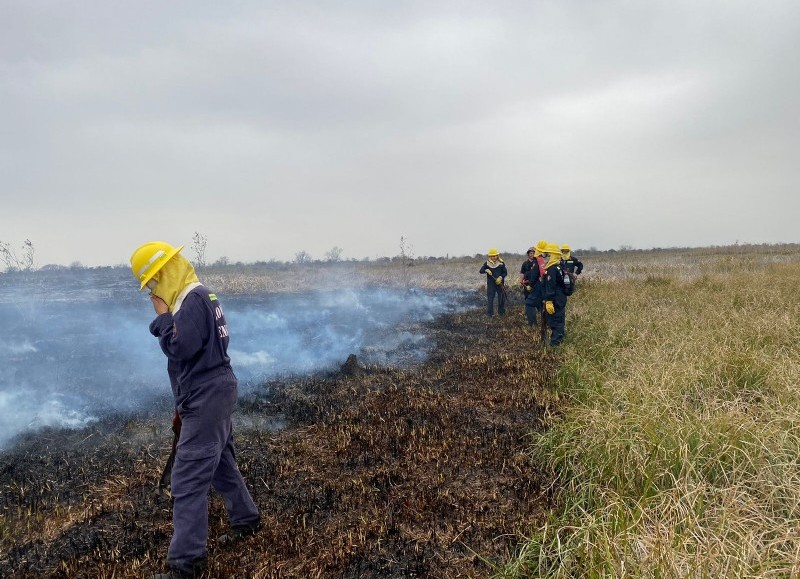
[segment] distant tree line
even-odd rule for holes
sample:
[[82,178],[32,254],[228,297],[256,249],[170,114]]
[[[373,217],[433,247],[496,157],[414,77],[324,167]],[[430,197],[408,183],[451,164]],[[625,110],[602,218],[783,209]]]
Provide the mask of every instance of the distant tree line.
[[[349,263],[367,263],[400,264],[411,266],[416,264],[461,261],[468,259],[481,260],[486,256],[482,253],[457,256],[416,256],[412,245],[407,237],[400,236],[399,253],[391,257],[382,257],[344,258],[344,251],[341,247],[335,246],[325,253],[323,259],[315,259],[309,252],[302,250],[296,252],[292,260],[282,261],[274,258],[247,263],[239,261],[233,262],[226,256],[222,256],[210,264],[207,263],[207,236],[199,232],[195,232],[192,239],[193,264],[200,269],[214,269],[237,268],[248,266],[260,268],[283,267],[291,265],[303,265]],[[573,253],[582,256],[599,256],[624,252],[639,254],[657,254],[678,252],[711,250],[715,252],[737,253],[749,249],[768,249],[772,251],[796,251],[800,245],[795,243],[761,244],[741,244],[737,241],[734,245],[699,247],[681,247],[637,249],[629,245],[622,245],[617,249],[599,250],[594,246],[584,249],[574,249]],[[17,250],[9,243],[0,240],[0,271],[11,272],[28,272],[36,270],[34,244],[30,239],[26,239]],[[49,264],[39,268],[43,271],[128,268],[127,264],[87,268],[77,260],[68,266]],[[501,252],[504,256],[524,258],[525,252]]]

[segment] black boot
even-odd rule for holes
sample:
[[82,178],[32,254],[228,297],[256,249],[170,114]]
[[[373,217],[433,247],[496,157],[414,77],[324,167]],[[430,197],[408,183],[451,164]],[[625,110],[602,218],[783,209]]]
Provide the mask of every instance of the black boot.
[[261,526],[260,522],[256,523],[256,524],[244,527],[233,527],[229,532],[218,537],[217,542],[220,545],[228,545],[233,544],[247,537],[254,535],[260,530]]

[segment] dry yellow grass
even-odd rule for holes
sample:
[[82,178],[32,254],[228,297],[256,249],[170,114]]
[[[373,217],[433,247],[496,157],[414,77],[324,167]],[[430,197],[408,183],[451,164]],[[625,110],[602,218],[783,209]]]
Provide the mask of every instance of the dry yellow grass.
[[[221,270],[209,268],[199,273],[205,284],[222,293],[278,293],[368,287],[402,287],[429,290],[456,289],[471,289],[481,287],[486,278],[478,274],[481,260],[465,258],[439,261],[421,261],[411,266],[389,262],[359,262],[292,264],[279,267],[240,267],[230,270]],[[508,266],[518,272],[519,266],[514,260]]]
[[504,577],[796,577],[800,571],[800,284],[800,250],[795,247],[741,248],[740,252],[700,250],[664,255],[662,260],[619,254],[598,268],[568,305],[568,340],[563,349],[564,360],[555,388],[567,400],[565,417],[551,429],[533,440],[532,454],[547,465],[559,490],[561,507],[547,526],[537,529],[523,552],[503,572]]

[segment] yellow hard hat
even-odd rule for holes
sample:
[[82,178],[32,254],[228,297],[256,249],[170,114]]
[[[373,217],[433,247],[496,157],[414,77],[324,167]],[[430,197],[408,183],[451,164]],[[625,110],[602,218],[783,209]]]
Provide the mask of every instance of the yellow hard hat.
[[488,252],[488,256],[498,256],[499,254],[498,250],[495,248],[491,248]]
[[545,240],[541,240],[539,241],[538,241],[535,247],[535,249],[541,253],[544,253],[547,245],[547,243]]
[[135,250],[130,259],[132,269],[134,276],[141,282],[140,290],[144,289],[146,285],[165,264],[175,255],[182,250],[184,246],[174,247],[164,242],[158,241],[146,243]]
[[543,252],[543,253],[554,254],[560,254],[560,250],[559,246],[555,243],[548,243],[545,248]]
[[561,247],[561,251],[564,252],[570,252],[571,250],[570,246],[567,244],[563,244]]

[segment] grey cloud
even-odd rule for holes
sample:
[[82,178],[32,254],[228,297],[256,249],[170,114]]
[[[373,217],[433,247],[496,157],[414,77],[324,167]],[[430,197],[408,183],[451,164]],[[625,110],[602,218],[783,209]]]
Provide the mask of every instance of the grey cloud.
[[[192,222],[174,224],[175,235],[242,222],[221,252],[240,259],[269,258],[252,249],[252,240],[265,239],[283,255],[303,248],[319,255],[336,243],[353,256],[395,253],[400,233],[415,238],[421,254],[472,253],[500,241],[525,247],[535,238],[564,235],[546,224],[532,227],[525,223],[526,208],[556,203],[574,208],[573,245],[665,245],[681,229],[686,244],[726,243],[737,240],[794,241],[795,229],[784,215],[776,222],[750,216],[744,201],[757,188],[763,198],[796,210],[798,123],[794,108],[800,94],[797,68],[800,4],[786,0],[756,6],[748,2],[553,2],[432,3],[196,2],[110,4],[9,1],[0,8],[0,120],[5,130],[0,142],[3,198],[14,199],[0,220],[0,237],[40,235],[42,249],[53,244],[46,231],[34,228],[36,212],[68,197],[77,217],[105,212],[127,242],[139,232],[129,224],[152,220],[131,198],[158,199],[170,215],[184,215]],[[674,208],[690,200],[708,211],[723,203],[735,212],[711,226]],[[495,198],[505,210],[505,230],[483,231],[483,214]],[[212,218],[186,202],[190,199],[200,205],[223,199]],[[74,246],[61,244],[51,259],[69,262]],[[240,213],[269,214],[269,231]]]

